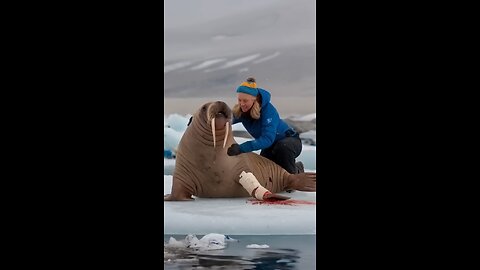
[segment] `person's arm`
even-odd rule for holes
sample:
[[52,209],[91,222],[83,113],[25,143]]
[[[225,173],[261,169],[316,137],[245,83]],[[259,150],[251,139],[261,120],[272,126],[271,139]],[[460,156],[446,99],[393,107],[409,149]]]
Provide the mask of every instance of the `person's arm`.
[[279,115],[275,111],[269,110],[271,111],[266,111],[264,115],[260,119],[262,122],[262,126],[261,135],[259,138],[240,144],[239,148],[242,153],[245,153],[267,148],[271,146],[275,140],[277,127],[279,122]]

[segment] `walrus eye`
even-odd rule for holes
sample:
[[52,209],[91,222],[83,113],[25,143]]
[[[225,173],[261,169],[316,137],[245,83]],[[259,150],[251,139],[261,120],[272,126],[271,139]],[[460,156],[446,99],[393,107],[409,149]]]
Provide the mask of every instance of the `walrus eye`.
[[191,116],[187,125],[188,127],[191,123],[193,118],[193,116]]

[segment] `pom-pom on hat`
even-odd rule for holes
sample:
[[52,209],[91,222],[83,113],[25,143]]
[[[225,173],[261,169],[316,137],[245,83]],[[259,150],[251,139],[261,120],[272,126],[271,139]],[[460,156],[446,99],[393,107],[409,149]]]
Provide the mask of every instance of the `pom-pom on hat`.
[[258,93],[258,91],[255,80],[254,78],[249,78],[238,87],[236,92],[239,93],[245,93],[253,96],[256,97]]

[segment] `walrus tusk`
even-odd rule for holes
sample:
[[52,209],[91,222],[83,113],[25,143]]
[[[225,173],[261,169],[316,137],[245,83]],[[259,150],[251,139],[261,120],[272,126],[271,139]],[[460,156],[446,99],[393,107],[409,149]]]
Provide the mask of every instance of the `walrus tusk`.
[[[259,200],[263,200],[263,195],[264,197],[265,193],[270,192],[270,191],[263,187],[258,181],[254,175],[250,172],[246,173],[247,172],[243,171],[242,172],[239,177],[240,177],[239,183],[245,188],[250,195],[258,199]],[[255,193],[253,195],[252,193],[255,189]]]
[[223,146],[223,148],[225,148],[228,136],[229,124],[229,122],[226,122],[226,126],[225,124],[226,129],[224,141]]
[[213,139],[214,148],[216,147],[216,143],[215,128],[215,118],[216,117],[212,118],[211,125],[212,129]]

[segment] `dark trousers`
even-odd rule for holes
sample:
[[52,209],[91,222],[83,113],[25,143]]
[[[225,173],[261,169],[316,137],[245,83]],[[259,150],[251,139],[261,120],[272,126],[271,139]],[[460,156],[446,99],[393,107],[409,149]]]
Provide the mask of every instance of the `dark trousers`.
[[290,173],[293,174],[297,173],[297,169],[295,165],[295,158],[299,156],[302,150],[302,143],[298,136],[293,137],[287,137],[274,143],[273,145],[268,148],[262,150],[260,155],[269,159],[273,161],[280,166]]

